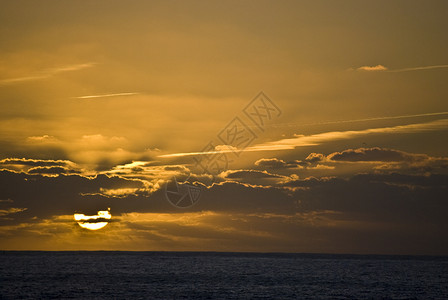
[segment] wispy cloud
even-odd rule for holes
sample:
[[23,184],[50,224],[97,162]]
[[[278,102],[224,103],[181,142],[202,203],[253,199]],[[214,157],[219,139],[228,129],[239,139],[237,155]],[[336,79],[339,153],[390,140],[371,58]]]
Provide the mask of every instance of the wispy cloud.
[[448,64],[442,65],[422,66],[418,67],[414,67],[397,69],[390,69],[381,64],[374,66],[362,66],[356,69],[358,71],[362,71],[373,72],[377,71],[394,72],[407,72],[411,71],[430,70],[435,69],[448,68]]
[[28,209],[26,208],[11,208],[4,210],[0,210],[0,216],[5,216],[11,214],[13,214],[25,211],[26,210]]
[[300,147],[312,145],[318,145],[322,143],[338,140],[349,139],[369,134],[406,133],[428,131],[444,129],[448,129],[448,119],[443,119],[430,122],[396,126],[388,127],[372,128],[361,130],[333,131],[309,135],[300,135],[293,138],[285,139],[280,140],[257,145],[248,148],[247,151],[264,151],[287,150],[291,150],[297,147]]
[[80,99],[92,99],[97,98],[112,97],[125,96],[138,95],[141,93],[133,92],[127,92],[123,93],[117,93],[109,94],[91,95],[75,97],[73,98]]
[[160,155],[158,157],[164,158],[175,157],[194,156],[204,155],[208,155],[224,153],[230,153],[236,151],[234,150],[226,150],[222,149],[224,150],[209,151],[197,152],[192,152],[176,153]]
[[[442,119],[430,122],[387,127],[365,129],[363,130],[337,131],[327,132],[310,135],[297,135],[292,138],[284,139],[260,144],[249,147],[243,150],[247,152],[262,151],[268,151],[291,150],[295,149],[296,147],[313,146],[328,142],[339,140],[356,138],[357,137],[370,134],[387,134],[410,133],[439,130],[448,129],[448,119]],[[177,153],[161,155],[158,157],[174,157],[193,156],[232,152],[232,150],[221,150],[219,151],[195,152]]]
[[30,142],[56,142],[59,140],[56,137],[48,135],[44,135],[42,136],[31,136],[27,138],[27,141]]
[[81,70],[87,68],[89,68],[97,64],[95,63],[83,63],[85,64],[81,64],[62,66],[63,67],[49,69],[49,72],[53,74],[55,74],[63,72],[74,71]]
[[362,130],[339,131],[327,132],[311,135],[300,135],[293,138],[286,139],[260,144],[247,148],[247,151],[264,151],[287,150],[291,150],[298,147],[313,145],[318,145],[322,143],[338,140],[355,138],[361,136],[371,134],[411,133],[444,129],[448,129],[448,119],[443,119],[430,122],[388,127],[366,129]]
[[20,77],[6,79],[0,80],[0,85],[16,84],[18,83],[30,81],[46,79],[54,76],[60,73],[80,70],[84,69],[89,68],[95,65],[97,63],[82,63],[84,64],[79,64],[63,66],[56,68],[47,69],[36,73],[32,75]]

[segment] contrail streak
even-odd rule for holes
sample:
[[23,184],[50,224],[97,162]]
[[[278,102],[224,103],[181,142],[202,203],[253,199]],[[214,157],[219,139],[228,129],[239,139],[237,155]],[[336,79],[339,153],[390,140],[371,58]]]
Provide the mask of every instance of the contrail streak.
[[382,120],[387,120],[398,119],[418,117],[431,116],[448,115],[448,112],[435,112],[433,113],[414,114],[410,115],[391,116],[377,117],[367,118],[361,119],[345,120],[331,121],[327,121],[311,123],[300,124],[298,123],[290,123],[274,124],[270,125],[273,127],[292,126],[302,126],[323,125],[334,124],[347,123],[351,123],[371,121]]
[[80,70],[84,69],[89,68],[96,65],[96,63],[86,63],[74,65],[69,65],[45,70],[30,76],[26,76],[22,77],[6,79],[0,80],[0,85],[14,84],[29,81],[40,80],[49,78],[54,76],[60,73]]
[[448,65],[433,65],[435,66],[431,66],[415,67],[407,68],[391,70],[385,70],[385,72],[406,72],[411,71],[426,70],[444,68],[448,68]]
[[111,97],[122,96],[126,96],[137,95],[141,93],[131,92],[129,93],[121,93],[109,94],[93,95],[83,96],[75,97],[73,98],[80,99],[87,99],[98,98]]

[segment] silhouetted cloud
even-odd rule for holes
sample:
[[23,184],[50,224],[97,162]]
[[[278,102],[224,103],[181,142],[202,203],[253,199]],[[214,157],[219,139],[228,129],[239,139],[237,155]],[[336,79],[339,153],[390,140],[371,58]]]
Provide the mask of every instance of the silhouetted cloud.
[[376,147],[370,148],[362,148],[350,149],[325,155],[321,153],[310,153],[305,159],[286,162],[278,158],[260,159],[255,162],[255,166],[262,169],[281,170],[305,169],[309,170],[316,169],[330,169],[341,168],[347,165],[354,164],[363,164],[366,170],[384,170],[382,171],[392,170],[406,172],[410,171],[422,173],[437,169],[442,170],[448,168],[448,157],[438,157],[430,156],[426,154],[410,153],[400,150]]
[[446,224],[444,212],[448,207],[446,199],[448,175],[406,175],[394,173],[392,174],[359,174],[348,179],[334,178],[312,178],[301,180],[292,180],[284,185],[297,188],[295,196],[300,200],[300,211],[322,211],[329,210],[348,214],[376,222],[403,222],[432,223]]
[[422,173],[437,169],[448,169],[448,157],[434,157],[426,154],[410,153],[398,150],[384,148],[374,147],[372,148],[366,148],[348,149],[341,152],[335,152],[330,154],[325,157],[325,162],[330,165],[332,162],[343,163],[369,163],[373,164],[373,168],[377,170],[392,170],[405,172],[410,171]]
[[253,179],[270,178],[282,178],[283,176],[278,175],[269,173],[265,171],[249,170],[230,170],[219,174],[223,177],[228,179],[245,178]]
[[289,194],[287,189],[277,187],[269,186],[254,185],[245,183],[240,183],[232,181],[215,184],[205,190],[202,196],[203,200],[199,202],[196,209],[203,210],[217,211],[238,212],[244,211],[250,213],[263,212],[291,214],[296,211],[295,206],[296,202],[293,195]]
[[332,153],[327,156],[328,159],[334,161],[347,161],[351,162],[364,161],[392,162],[409,161],[421,161],[427,159],[429,159],[428,155],[422,154],[412,154],[397,150],[376,147],[372,148],[365,148],[351,149],[345,150],[341,152],[336,152]]
[[30,174],[73,174],[80,173],[80,171],[73,170],[63,167],[58,166],[54,166],[52,167],[38,167],[30,168],[27,172]]
[[98,175],[93,177],[88,177],[76,174],[66,175],[59,174],[53,177],[14,172],[3,169],[0,173],[0,198],[11,199],[13,203],[2,203],[3,206],[28,208],[25,212],[14,215],[21,220],[36,217],[40,219],[62,214],[72,214],[76,211],[92,211],[103,210],[109,206],[117,213],[138,211],[145,207],[149,211],[154,205],[153,201],[147,198],[155,191],[151,183],[135,179],[127,179],[115,176]]
[[[283,160],[276,158],[262,159],[255,161],[255,166],[263,168],[274,169],[272,170],[291,169],[312,168],[316,168],[319,163],[326,161],[326,157],[320,153],[311,153],[303,160],[297,160],[286,162]],[[320,165],[321,167],[324,165]]]
[[[106,241],[109,233],[121,238],[120,232],[124,230],[135,239],[146,243],[157,241],[170,244],[173,239],[177,240],[179,247],[189,240],[229,240],[228,247],[234,246],[234,242],[247,240],[242,244],[253,250],[254,242],[263,244],[268,249],[290,249],[292,244],[301,249],[303,240],[312,242],[312,249],[319,249],[310,235],[315,235],[327,246],[340,247],[346,251],[368,251],[362,245],[374,243],[361,237],[367,235],[376,241],[376,249],[385,249],[398,239],[396,250],[405,253],[404,244],[417,252],[427,249],[444,252],[446,245],[437,241],[436,236],[443,240],[447,232],[436,229],[448,226],[445,214],[448,204],[446,200],[448,175],[414,175],[395,173],[386,174],[372,173],[360,174],[349,177],[311,177],[300,179],[296,176],[284,176],[253,170],[231,170],[225,176],[226,181],[203,187],[201,199],[195,206],[187,211],[177,210],[169,205],[164,197],[163,186],[155,189],[146,181],[101,175],[93,177],[78,175],[60,175],[49,177],[2,170],[0,174],[0,199],[12,199],[0,203],[0,234],[5,242],[13,236],[28,235],[42,232],[44,240],[51,237],[60,238],[60,234],[81,234],[73,219],[73,212],[92,213],[111,207],[112,221],[101,235]],[[409,245],[409,233],[415,238],[428,241],[428,248]],[[316,163],[326,159],[323,155],[313,154],[304,159]],[[273,241],[278,241],[278,248],[268,248]],[[275,186],[262,180],[277,180]],[[248,183],[243,180],[255,180],[257,184]],[[51,231],[49,225],[54,227]]]
[[297,165],[293,163],[293,164],[285,162],[286,161],[276,158],[264,158],[257,160],[255,163],[256,166],[273,169],[293,168],[295,168]]
[[8,158],[0,160],[0,164],[7,165],[14,165],[35,166],[41,166],[39,167],[48,166],[65,166],[74,165],[74,163],[70,161],[66,160],[49,160],[37,159],[15,158]]

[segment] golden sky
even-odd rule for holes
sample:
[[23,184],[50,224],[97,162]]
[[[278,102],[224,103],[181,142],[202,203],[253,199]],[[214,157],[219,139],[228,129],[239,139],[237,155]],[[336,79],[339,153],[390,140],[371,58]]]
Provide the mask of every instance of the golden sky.
[[[448,150],[448,36],[447,1],[177,1],[3,1],[0,16],[0,249],[35,250],[180,250],[257,251],[411,254],[448,254],[447,217]],[[170,204],[166,193],[173,178],[179,178],[183,193],[199,191],[194,206],[179,208]],[[73,218],[74,213],[95,214],[109,209],[112,217],[106,227],[93,231],[81,228]]]

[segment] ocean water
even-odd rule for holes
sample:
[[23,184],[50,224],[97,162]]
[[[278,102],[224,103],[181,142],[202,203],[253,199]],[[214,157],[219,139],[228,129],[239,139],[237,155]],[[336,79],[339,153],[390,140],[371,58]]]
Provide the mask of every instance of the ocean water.
[[391,256],[299,254],[223,253],[201,252],[13,252],[5,251],[0,253],[0,299],[64,299],[68,298],[91,299],[448,299],[448,257]]

